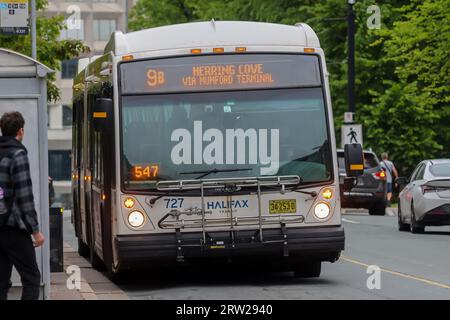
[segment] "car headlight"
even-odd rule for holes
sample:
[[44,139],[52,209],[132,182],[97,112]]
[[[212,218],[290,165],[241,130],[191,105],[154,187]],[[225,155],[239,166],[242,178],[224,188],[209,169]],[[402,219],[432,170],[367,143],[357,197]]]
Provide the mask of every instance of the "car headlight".
[[317,218],[322,220],[328,218],[331,212],[329,204],[328,204],[324,202],[320,202],[314,206],[314,214]]
[[128,216],[128,221],[131,226],[135,228],[139,228],[140,227],[144,224],[145,220],[145,218],[144,214],[139,211],[132,211]]

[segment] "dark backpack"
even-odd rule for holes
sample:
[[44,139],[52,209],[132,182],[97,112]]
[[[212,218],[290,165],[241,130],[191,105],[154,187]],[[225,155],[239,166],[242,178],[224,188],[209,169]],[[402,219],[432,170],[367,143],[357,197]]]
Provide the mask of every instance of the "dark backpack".
[[[14,198],[14,191],[12,190],[12,186],[5,185],[5,182],[0,180],[0,227],[3,227],[6,223],[10,215]],[[0,164],[4,158],[20,150],[19,148],[12,147],[10,148],[0,149]],[[11,168],[8,168],[8,173],[11,177],[12,171],[11,173]]]

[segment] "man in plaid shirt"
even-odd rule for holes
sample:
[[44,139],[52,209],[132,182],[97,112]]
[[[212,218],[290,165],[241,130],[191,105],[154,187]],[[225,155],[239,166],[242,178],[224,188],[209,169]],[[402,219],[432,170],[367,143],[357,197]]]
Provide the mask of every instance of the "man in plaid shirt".
[[7,112],[0,118],[0,126],[2,133],[0,140],[0,300],[6,300],[11,281],[12,265],[20,274],[23,287],[22,300],[35,300],[39,299],[40,273],[36,261],[35,247],[41,246],[44,241],[44,237],[40,231],[37,216],[35,209],[29,163],[26,149],[21,142],[24,136],[24,128],[25,122],[23,116],[18,112]]

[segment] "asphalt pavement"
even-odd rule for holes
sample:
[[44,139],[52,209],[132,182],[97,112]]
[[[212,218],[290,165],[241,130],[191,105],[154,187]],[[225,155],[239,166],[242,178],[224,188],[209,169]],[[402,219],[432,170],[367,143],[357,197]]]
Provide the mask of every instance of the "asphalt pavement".
[[[234,268],[205,265],[161,271],[136,272],[126,275],[119,286],[131,299],[215,299],[234,300],[257,299],[267,300],[286,299],[450,299],[450,227],[428,227],[425,234],[412,234],[408,232],[398,232],[396,216],[370,216],[364,211],[355,211],[342,215],[346,234],[346,249],[337,263],[323,263],[321,277],[317,279],[304,279],[294,278],[291,272],[266,272],[258,265],[250,266],[250,270],[241,270]],[[65,217],[65,241],[76,246],[69,218]],[[380,278],[376,277],[379,269]]]

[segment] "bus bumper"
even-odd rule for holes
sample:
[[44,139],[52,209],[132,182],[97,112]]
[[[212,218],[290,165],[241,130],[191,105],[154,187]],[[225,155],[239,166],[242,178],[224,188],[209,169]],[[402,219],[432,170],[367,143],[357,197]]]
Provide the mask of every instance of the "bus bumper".
[[157,261],[187,261],[191,259],[221,257],[236,259],[258,257],[282,257],[286,260],[304,260],[327,261],[333,262],[338,260],[340,253],[344,248],[345,239],[344,230],[341,226],[333,227],[314,227],[275,229],[263,229],[263,239],[260,238],[259,231],[251,230],[206,232],[206,245],[202,245],[203,232],[190,232],[138,235],[124,235],[116,236],[115,242],[119,264],[122,268],[141,265]]

